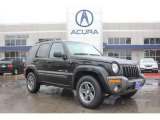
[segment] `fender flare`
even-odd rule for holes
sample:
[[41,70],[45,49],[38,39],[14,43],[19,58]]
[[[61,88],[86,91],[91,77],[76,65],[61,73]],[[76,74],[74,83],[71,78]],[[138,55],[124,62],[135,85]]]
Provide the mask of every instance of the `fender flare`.
[[77,82],[76,79],[75,79],[79,72],[92,72],[96,74],[100,79],[99,80],[101,81],[98,81],[102,83],[102,88],[103,86],[104,90],[108,90],[108,86],[106,80],[107,76],[109,76],[109,75],[105,68],[104,68],[100,66],[95,66],[91,65],[93,66],[89,65],[81,65],[75,68],[72,80],[72,87],[74,90]]
[[24,74],[25,72],[25,79],[27,76],[27,70],[31,69],[31,71],[32,69],[35,74],[37,78],[38,77],[38,73],[35,65],[29,65],[28,67],[27,65],[27,69],[26,67]]

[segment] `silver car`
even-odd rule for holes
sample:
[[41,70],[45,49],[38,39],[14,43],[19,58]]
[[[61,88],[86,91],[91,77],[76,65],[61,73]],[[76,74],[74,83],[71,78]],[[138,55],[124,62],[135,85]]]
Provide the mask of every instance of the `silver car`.
[[157,61],[156,61],[152,58],[142,58],[139,63],[139,66],[142,73],[145,72],[151,72],[158,73],[158,66]]

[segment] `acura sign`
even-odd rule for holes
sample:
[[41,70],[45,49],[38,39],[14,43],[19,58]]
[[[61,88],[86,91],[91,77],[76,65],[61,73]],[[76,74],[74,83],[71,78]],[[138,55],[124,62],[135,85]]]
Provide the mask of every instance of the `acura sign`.
[[75,20],[78,25],[82,27],[86,27],[90,26],[93,22],[93,18],[94,20],[93,15],[89,10],[81,10],[79,11],[78,11],[75,17]]
[[76,9],[78,8],[74,9],[73,8],[68,10],[68,40],[75,41],[83,42],[91,44],[97,48],[102,52],[103,52],[103,48],[102,35],[101,29],[102,30],[101,13],[101,12],[96,9]]

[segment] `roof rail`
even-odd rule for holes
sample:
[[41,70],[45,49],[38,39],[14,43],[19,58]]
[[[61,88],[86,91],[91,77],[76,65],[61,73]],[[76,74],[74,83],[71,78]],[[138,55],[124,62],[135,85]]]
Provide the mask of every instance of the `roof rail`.
[[52,41],[56,41],[54,40],[46,40],[42,41],[39,41],[34,44],[36,44],[44,42]]

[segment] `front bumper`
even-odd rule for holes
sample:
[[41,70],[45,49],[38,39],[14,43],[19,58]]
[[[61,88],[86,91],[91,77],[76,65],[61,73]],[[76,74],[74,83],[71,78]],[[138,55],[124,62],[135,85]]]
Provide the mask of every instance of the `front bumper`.
[[5,67],[7,68],[0,68],[0,73],[9,73],[13,72],[13,68],[9,68]]
[[[109,88],[107,92],[109,92],[109,94],[123,94],[137,90],[136,85],[138,84],[136,83],[141,83],[141,87],[143,86],[145,82],[145,80],[143,76],[138,77],[140,78],[133,79],[129,79],[123,76],[110,76],[112,77],[107,77],[107,81],[108,87]],[[109,80],[115,80],[113,79],[117,80],[121,80],[121,82],[117,83],[110,83]],[[140,87],[138,88],[139,90],[140,88]]]
[[140,70],[158,70],[158,67],[152,67],[154,66],[150,67],[147,67],[143,66],[145,67],[140,67]]

